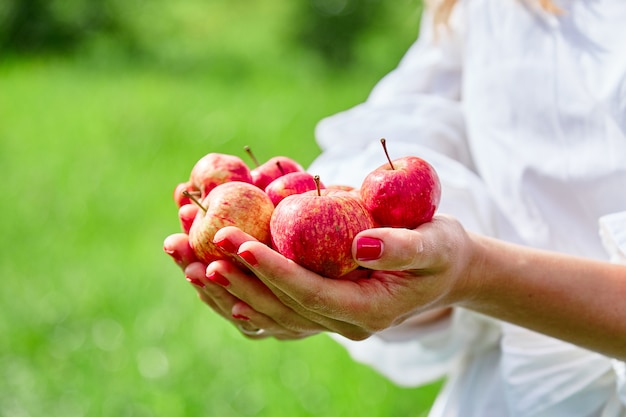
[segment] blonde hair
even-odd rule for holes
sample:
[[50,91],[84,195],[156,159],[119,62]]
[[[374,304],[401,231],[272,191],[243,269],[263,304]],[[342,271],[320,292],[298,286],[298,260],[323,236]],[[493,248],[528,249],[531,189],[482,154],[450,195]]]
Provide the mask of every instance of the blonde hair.
[[[427,3],[433,8],[435,26],[439,26],[441,24],[447,24],[453,9],[457,1],[458,0],[441,0],[435,1],[431,0]],[[554,4],[552,0],[533,0],[544,10],[549,13],[558,14],[562,12],[560,8]]]

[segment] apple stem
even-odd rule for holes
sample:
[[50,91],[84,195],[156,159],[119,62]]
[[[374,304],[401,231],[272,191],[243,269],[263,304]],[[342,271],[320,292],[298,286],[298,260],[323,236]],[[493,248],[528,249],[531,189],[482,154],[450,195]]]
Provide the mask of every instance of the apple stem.
[[197,198],[191,193],[185,190],[181,192],[183,193],[182,194],[187,197],[191,200],[200,208],[201,208],[206,214],[207,210]]
[[321,196],[320,181],[320,177],[319,175],[315,175],[313,178],[315,182],[317,192],[318,196]]
[[276,161],[276,164],[278,168],[282,175],[285,175],[285,172],[282,166],[279,161]]
[[387,159],[392,170],[396,170],[395,169],[388,153],[386,145],[386,140],[385,138],[381,138],[380,141],[382,145]]
[[252,152],[249,146],[245,145],[247,146],[244,146],[244,149],[248,155],[249,155],[256,167],[259,167],[260,165],[254,154]]

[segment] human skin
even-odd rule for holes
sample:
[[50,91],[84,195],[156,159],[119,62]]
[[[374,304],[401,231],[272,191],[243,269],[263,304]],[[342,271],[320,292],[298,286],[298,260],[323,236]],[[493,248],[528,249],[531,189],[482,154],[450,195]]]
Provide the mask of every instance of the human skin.
[[[273,336],[279,339],[295,339],[326,331],[337,333],[354,340],[362,340],[375,333],[401,325],[419,326],[445,316],[455,307],[462,307],[573,343],[617,359],[626,360],[626,267],[609,263],[529,248],[466,232],[457,220],[439,214],[433,220],[413,230],[380,228],[363,231],[354,240],[353,253],[358,260],[357,243],[363,237],[383,242],[379,258],[358,261],[360,265],[373,270],[362,277],[354,276],[349,280],[330,280],[306,270],[233,227],[224,228],[216,234],[216,240],[226,244],[260,279],[242,272],[225,260],[209,264],[203,277],[204,264],[191,263],[184,269],[187,276],[192,275],[206,285],[199,290],[202,299],[224,317],[236,323],[244,321],[247,328],[263,328],[265,332],[261,337]],[[216,275],[221,283],[216,285]]]

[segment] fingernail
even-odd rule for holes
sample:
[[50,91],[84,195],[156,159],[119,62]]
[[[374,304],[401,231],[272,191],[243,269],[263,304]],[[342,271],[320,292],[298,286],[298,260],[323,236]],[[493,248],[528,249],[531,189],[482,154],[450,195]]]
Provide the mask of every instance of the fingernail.
[[248,317],[240,314],[233,314],[232,316],[234,319],[247,321],[251,320]]
[[362,237],[357,240],[356,256],[357,260],[362,261],[366,261],[375,260],[381,257],[382,251],[382,246],[383,242],[379,239],[367,237]]
[[218,241],[214,242],[221,250],[229,254],[236,253],[237,249],[237,247],[229,240],[225,238]]
[[226,277],[215,271],[207,275],[207,279],[217,284],[225,287],[229,285],[230,283]]
[[174,250],[164,246],[164,252],[171,256],[176,263],[180,264],[182,261],[182,259],[180,255],[177,251]]
[[253,267],[257,266],[258,262],[252,253],[248,251],[244,251],[237,254],[248,264]]
[[186,275],[186,280],[190,283],[201,288],[205,288],[205,284],[201,281],[198,279],[187,276]]

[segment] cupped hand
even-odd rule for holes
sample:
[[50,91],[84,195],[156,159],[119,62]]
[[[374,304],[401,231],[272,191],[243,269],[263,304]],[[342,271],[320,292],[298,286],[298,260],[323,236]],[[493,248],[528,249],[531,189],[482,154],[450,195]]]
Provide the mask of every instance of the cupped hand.
[[370,229],[359,234],[353,242],[353,254],[362,267],[342,279],[331,279],[320,276],[298,265],[265,245],[254,240],[235,227],[224,228],[216,234],[216,241],[220,241],[253,272],[253,276],[231,268],[232,264],[222,262],[210,264],[206,274],[223,278],[224,288],[235,298],[245,301],[232,306],[232,313],[246,317],[256,326],[264,329],[267,334],[285,338],[298,338],[321,331],[334,332],[354,340],[362,340],[377,332],[393,327],[420,313],[448,308],[469,295],[466,277],[475,258],[471,238],[456,220],[445,216],[439,216],[414,230],[383,228]]
[[[206,265],[198,260],[189,244],[188,234],[175,232],[164,240],[164,250],[184,272],[185,277],[195,288],[200,299],[222,317],[233,324],[248,338],[257,339],[272,337],[282,340],[300,339],[321,332],[325,329],[292,311],[277,299],[275,295],[256,277],[240,263],[226,260],[218,260]],[[239,233],[230,237],[227,243],[235,248],[245,242],[254,240],[252,237],[236,229]],[[262,314],[266,310],[283,320],[278,322],[270,316]],[[248,303],[255,305],[258,310],[252,309]]]
[[[175,233],[165,238],[163,246],[165,252],[170,255],[176,264],[181,268],[187,281],[193,285],[198,294],[199,298],[221,316],[233,324],[247,337],[257,339],[269,336],[250,323],[248,318],[241,313],[246,310],[246,304],[227,291],[224,287],[225,278],[213,275],[207,277],[207,266],[198,260],[189,244],[188,234],[183,233]],[[214,263],[229,276],[237,274],[248,275],[240,270],[233,263],[226,261],[215,261]],[[267,322],[257,318],[258,322]],[[259,281],[254,284],[259,285]]]

